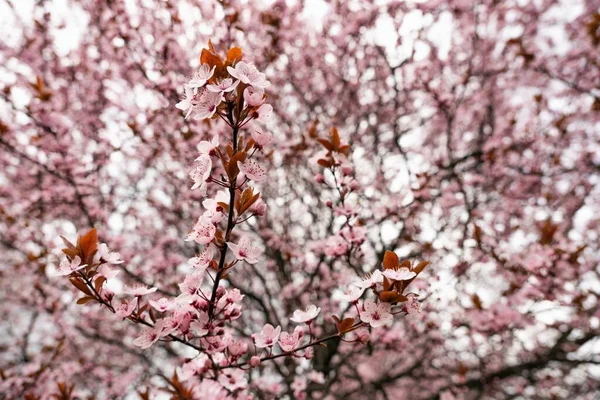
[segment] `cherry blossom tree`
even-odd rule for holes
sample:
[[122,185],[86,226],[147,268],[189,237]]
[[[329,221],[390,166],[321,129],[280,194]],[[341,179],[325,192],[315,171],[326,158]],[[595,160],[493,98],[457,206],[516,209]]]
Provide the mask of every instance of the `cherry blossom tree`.
[[0,44],[0,278],[1,308],[0,399],[140,398],[145,399],[356,399],[597,398],[600,392],[599,230],[600,184],[600,4],[593,0],[369,1],[308,2],[294,1],[2,1],[0,8],[4,37]]

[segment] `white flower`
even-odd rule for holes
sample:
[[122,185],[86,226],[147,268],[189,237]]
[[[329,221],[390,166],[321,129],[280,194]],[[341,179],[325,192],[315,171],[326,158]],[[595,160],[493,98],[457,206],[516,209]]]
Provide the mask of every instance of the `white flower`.
[[144,285],[140,285],[130,286],[126,285],[124,289],[124,293],[134,296],[142,296],[153,293],[158,289],[156,287],[152,288],[148,288],[148,287]]
[[172,309],[175,307],[175,303],[172,299],[168,299],[163,297],[158,300],[159,301],[149,300],[150,307],[151,306],[156,310],[160,312],[164,312]]
[[257,111],[258,115],[258,120],[265,123],[269,121],[273,108],[270,104],[262,104]]
[[56,269],[55,274],[58,276],[66,276],[87,266],[87,264],[81,265],[81,258],[76,255],[70,263],[68,259],[64,259]]
[[252,246],[250,239],[247,237],[242,237],[237,244],[231,242],[227,242],[228,246],[234,254],[237,260],[244,260],[250,264],[254,264],[258,262],[258,258],[262,252],[260,248],[256,246]]
[[402,281],[409,280],[415,277],[416,273],[411,271],[407,268],[401,268],[397,269],[386,269],[383,273],[384,276],[389,279],[396,281]]
[[260,333],[256,333],[252,335],[255,342],[256,347],[261,348],[265,348],[273,346],[277,341],[280,335],[281,331],[280,325],[275,328],[270,324],[266,324]]
[[318,308],[314,305],[310,305],[306,310],[297,310],[293,312],[293,317],[289,319],[294,322],[299,323],[309,322],[315,319],[320,312],[322,308]]
[[227,67],[227,71],[228,71],[230,75],[244,83],[252,86],[255,88],[263,89],[269,86],[270,82],[266,80],[265,74],[259,72],[254,64],[241,61],[235,65],[235,68]]
[[111,252],[106,244],[103,243],[98,246],[98,253],[101,259],[102,259],[108,263],[113,264],[119,264],[123,263],[123,260],[120,260],[120,254],[116,252]]
[[255,160],[248,160],[243,163],[238,161],[238,167],[241,173],[248,178],[258,182],[262,181],[266,179],[266,173],[263,167],[258,164]]
[[163,320],[158,320],[154,327],[150,327],[143,330],[142,335],[134,340],[133,344],[142,348],[143,350],[148,348],[158,341],[161,335],[164,322]]
[[375,270],[370,276],[366,278],[362,281],[358,283],[355,283],[355,285],[361,288],[366,289],[372,287],[376,286],[375,285],[383,282],[383,276],[380,270]]
[[356,302],[363,294],[365,290],[365,288],[356,286],[357,285],[350,285],[346,290],[342,298],[345,301],[352,303]]
[[219,136],[215,135],[210,142],[208,141],[200,141],[196,147],[200,154],[202,154],[195,160],[197,160],[204,155],[210,155],[210,154],[213,150],[219,146]]
[[201,194],[205,196],[206,190],[206,181],[210,176],[212,168],[212,161],[210,157],[206,154],[202,154],[196,159],[194,168],[190,172],[189,177],[194,181],[194,185],[190,188],[193,190],[200,188],[201,190]]
[[243,96],[245,101],[252,107],[259,106],[264,102],[264,91],[259,88],[255,88],[249,85],[244,91]]
[[185,98],[176,104],[176,108],[180,109],[186,113],[185,118],[186,119],[189,117],[193,110],[193,105],[194,95],[192,89],[192,88],[185,84],[184,88],[185,94]]
[[209,79],[213,76],[216,66],[213,67],[211,71],[209,64],[203,64],[197,72],[194,75],[189,82],[187,86],[188,86],[192,89],[194,94],[196,94],[199,88],[203,87]]
[[189,262],[192,266],[194,268],[201,271],[205,271],[209,265],[213,258],[214,254],[214,249],[212,246],[208,246],[197,256],[190,259],[189,258]]
[[259,125],[255,124],[250,124],[249,128],[252,138],[257,145],[263,147],[269,144],[272,140],[272,136],[271,132],[263,130]]
[[392,306],[388,303],[380,302],[378,305],[375,301],[371,299],[366,299],[363,306],[364,311],[360,312],[360,317],[361,321],[368,323],[374,328],[375,328],[389,324],[392,322],[393,318],[390,312]]
[[198,120],[211,118],[216,111],[218,106],[222,101],[223,97],[220,93],[216,93],[210,92],[203,88],[197,95],[194,99],[194,110],[195,112],[194,119]]
[[240,81],[234,81],[234,80],[230,78],[220,80],[217,84],[212,84],[207,86],[207,89],[211,92],[223,94],[229,92],[233,91],[238,85]]
[[186,237],[185,241],[194,241],[200,244],[207,244],[211,242],[214,238],[216,232],[216,228],[210,219],[201,216],[194,226],[192,231]]

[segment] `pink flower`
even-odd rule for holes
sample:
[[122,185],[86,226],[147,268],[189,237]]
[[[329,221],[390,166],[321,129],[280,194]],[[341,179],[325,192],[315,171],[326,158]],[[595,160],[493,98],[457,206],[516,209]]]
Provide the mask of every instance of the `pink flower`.
[[127,294],[134,296],[142,296],[153,293],[158,289],[156,287],[150,288],[144,285],[127,286],[126,284],[124,291]]
[[164,322],[163,320],[158,320],[154,326],[152,327],[145,328],[142,332],[141,336],[140,336],[133,341],[133,344],[142,348],[142,349],[146,349],[150,347],[160,339]]
[[257,356],[252,356],[249,362],[249,365],[254,368],[260,365],[261,361],[261,359]]
[[341,237],[336,235],[327,239],[325,243],[325,248],[324,250],[325,254],[331,257],[341,256],[345,254],[348,250],[349,246],[347,242]]
[[60,276],[66,276],[87,266],[87,264],[81,265],[81,259],[79,256],[75,256],[71,262],[67,259],[62,260],[58,267],[57,267],[55,271],[55,275]]
[[279,344],[281,348],[284,352],[289,352],[296,348],[298,346],[300,339],[300,338],[297,331],[292,334],[290,334],[286,332],[282,332],[279,340]]
[[273,107],[269,104],[262,104],[257,111],[258,115],[258,120],[262,122],[268,122],[271,116],[272,110],[273,112]]
[[389,279],[396,281],[402,281],[409,280],[415,277],[416,273],[411,271],[407,268],[401,268],[397,269],[386,269],[383,273],[384,276]]
[[[185,381],[196,375],[200,375],[206,372],[210,366],[210,362],[207,355],[203,354],[199,354],[198,356],[183,365],[181,374],[179,375],[180,381]],[[214,384],[218,385],[215,381]]]
[[244,260],[250,264],[254,264],[258,262],[258,258],[262,253],[259,247],[255,246],[252,246],[249,237],[242,237],[237,244],[231,242],[227,242],[228,246],[234,254],[237,260]]
[[243,95],[245,100],[249,105],[253,107],[261,105],[264,101],[264,91],[261,89],[257,89],[249,85],[244,91]]
[[119,264],[123,263],[123,260],[120,260],[120,254],[116,252],[111,252],[106,244],[103,243],[98,246],[98,254],[102,260],[103,260],[108,263],[113,264]]
[[187,85],[193,92],[193,94],[196,94],[199,88],[203,87],[207,82],[213,75],[216,67],[214,65],[212,70],[208,64],[203,64],[195,73],[188,83]]
[[224,370],[219,376],[218,381],[222,386],[230,391],[234,391],[238,389],[241,389],[246,387],[248,383],[247,379],[245,375],[245,371],[241,369],[234,369],[232,370]]
[[193,106],[194,96],[193,89],[187,85],[183,86],[185,92],[184,97],[181,101],[176,104],[176,108],[177,108],[185,112],[185,119],[187,119],[190,115],[194,109]]
[[189,258],[189,262],[192,266],[194,268],[201,271],[205,271],[209,265],[213,258],[214,254],[214,249],[212,246],[208,246],[197,256],[190,259]]
[[210,157],[206,154],[202,154],[196,159],[194,167],[190,172],[189,177],[194,181],[194,185],[191,188],[192,191],[200,187],[202,196],[206,194],[206,182],[210,176],[212,168],[212,161]]
[[345,301],[352,303],[356,302],[363,294],[365,290],[365,288],[363,287],[359,287],[355,285],[350,285],[346,290],[342,298]]
[[279,337],[281,330],[280,325],[275,328],[270,324],[266,324],[262,329],[261,333],[256,333],[252,335],[255,342],[256,347],[261,348],[265,348],[273,346],[277,341]]
[[248,349],[248,345],[246,342],[240,341],[236,341],[238,342],[233,342],[228,346],[228,350],[231,355],[235,357],[238,357],[246,353]]
[[201,272],[196,271],[191,274],[186,276],[183,283],[179,284],[179,287],[182,293],[183,297],[187,297],[196,295],[199,291],[202,284],[205,275]]
[[126,318],[132,314],[136,307],[138,303],[138,299],[139,298],[135,297],[134,298],[127,300],[129,301],[122,302],[115,306],[115,315],[120,318],[122,319]]
[[263,130],[259,125],[255,124],[250,124],[249,128],[253,140],[258,146],[263,147],[269,144],[272,140],[272,136],[271,132]]
[[207,86],[208,91],[222,94],[233,91],[238,85],[239,81],[235,81],[231,78],[226,78],[221,80],[216,84],[211,84]]
[[213,150],[219,146],[219,137],[220,136],[216,135],[211,139],[210,143],[209,141],[200,141],[196,147],[199,152],[201,155],[195,160],[198,161],[202,155],[210,155],[213,151]]
[[244,83],[252,86],[255,88],[263,89],[269,86],[270,82],[266,80],[266,77],[264,73],[260,73],[253,63],[247,63],[243,61],[239,61],[235,66],[235,68],[227,67],[227,71],[228,71],[230,75]]
[[188,241],[194,241],[199,244],[203,244],[205,245],[211,242],[214,238],[216,232],[216,228],[212,221],[204,217],[200,217],[194,226],[192,231],[188,234],[185,240]]
[[264,168],[259,165],[255,160],[249,160],[242,163],[238,161],[238,166],[242,174],[248,178],[258,182],[262,181],[266,179],[266,174]]
[[98,273],[103,276],[108,280],[113,278],[120,273],[120,270],[116,269],[111,269],[107,264],[103,264],[98,267]]
[[411,315],[415,314],[420,313],[420,304],[415,294],[412,293],[407,295],[408,300],[405,305],[407,313]]
[[309,323],[316,318],[321,310],[320,306],[318,309],[315,305],[311,305],[305,310],[298,310],[294,311],[293,316],[290,320],[297,323],[302,323],[307,322]]
[[204,313],[200,313],[198,320],[193,320],[190,324],[190,328],[196,337],[202,337],[207,335],[209,331],[209,318],[208,314],[203,312]]
[[391,310],[391,305],[388,303],[380,302],[378,305],[373,299],[366,299],[363,305],[364,311],[360,312],[360,318],[362,322],[368,323],[374,328],[389,324],[392,322],[393,318],[390,312]]
[[192,104],[194,108],[194,119],[199,120],[211,118],[215,113],[219,105],[223,99],[223,95],[220,93],[215,93],[211,92],[206,89],[202,89],[194,98]]
[[355,285],[361,288],[365,289],[373,287],[383,282],[383,276],[381,272],[382,271],[376,270],[371,274],[369,275],[359,283],[355,283]]
[[149,300],[150,307],[151,306],[156,310],[160,312],[164,312],[173,309],[175,306],[174,300],[165,298],[161,298],[157,301],[151,300]]
[[342,237],[351,243],[356,244],[360,244],[364,242],[366,235],[366,228],[361,226],[354,226],[343,229],[341,232]]

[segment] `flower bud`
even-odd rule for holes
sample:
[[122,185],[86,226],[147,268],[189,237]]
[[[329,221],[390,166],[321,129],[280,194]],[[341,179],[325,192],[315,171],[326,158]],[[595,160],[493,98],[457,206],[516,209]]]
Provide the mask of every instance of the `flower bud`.
[[225,288],[224,288],[221,286],[220,285],[217,289],[216,293],[216,297],[219,298],[221,298],[226,292]]
[[260,365],[261,360],[260,359],[258,356],[254,356],[250,358],[249,365],[254,368]]
[[325,203],[326,207],[331,208],[332,208],[333,204],[334,203],[330,200],[327,200]]
[[314,177],[316,183],[323,184],[325,182],[325,178],[323,174],[319,173]]
[[313,358],[314,356],[314,351],[312,347],[310,347],[306,349],[304,353],[304,357],[309,360]]

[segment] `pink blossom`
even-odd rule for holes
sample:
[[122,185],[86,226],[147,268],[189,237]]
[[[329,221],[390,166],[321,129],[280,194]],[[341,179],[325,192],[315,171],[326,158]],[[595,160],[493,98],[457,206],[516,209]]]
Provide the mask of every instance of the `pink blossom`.
[[382,273],[385,277],[394,281],[404,281],[409,280],[415,277],[416,273],[411,271],[407,268],[399,268],[397,269],[387,269]]
[[258,182],[262,181],[266,179],[266,174],[264,168],[258,164],[255,160],[248,160],[243,163],[238,161],[238,166],[242,174],[248,178]]
[[136,307],[138,303],[138,297],[134,297],[126,301],[121,302],[114,307],[116,316],[122,319],[126,318],[132,314]]
[[194,273],[187,275],[183,283],[179,284],[179,287],[181,291],[183,296],[186,297],[196,295],[199,291],[203,281],[204,277],[203,271],[194,271]]
[[237,341],[230,344],[229,343],[228,349],[229,353],[234,357],[238,357],[246,353],[248,349],[248,345],[246,342],[242,341]]
[[261,361],[260,357],[256,356],[252,356],[249,361],[249,365],[254,368],[260,365]]
[[257,111],[258,116],[258,120],[265,123],[268,122],[271,116],[273,109],[273,107],[269,104],[262,104]]
[[262,252],[258,246],[252,246],[250,238],[245,236],[240,238],[237,244],[231,242],[227,242],[228,246],[234,254],[237,260],[244,260],[250,264],[254,264],[258,262],[258,258]]
[[298,310],[294,311],[293,316],[290,320],[297,323],[305,323],[305,322],[309,323],[317,317],[321,310],[321,308],[314,305],[310,305],[304,310]]
[[362,322],[368,323],[375,328],[383,326],[392,323],[393,318],[390,312],[391,310],[391,305],[388,303],[380,302],[378,305],[373,299],[366,299],[363,305],[364,311],[360,312],[360,318]]
[[211,118],[215,113],[218,107],[223,100],[223,95],[220,93],[214,93],[207,90],[203,88],[194,98],[194,100],[192,103],[194,110],[194,119],[199,120]]
[[193,266],[192,267],[200,271],[205,271],[207,267],[208,267],[214,256],[214,248],[209,245],[195,257],[189,259],[189,263]]
[[209,331],[209,318],[208,314],[203,312],[199,315],[198,319],[193,320],[190,324],[190,328],[196,337],[202,337],[207,335]]
[[172,309],[175,307],[175,303],[172,299],[168,299],[163,297],[158,300],[159,301],[149,300],[149,303],[151,307],[160,312],[164,312]]
[[284,352],[289,352],[296,348],[299,344],[300,338],[297,332],[290,334],[286,332],[282,332],[279,340],[279,344],[281,348]]
[[228,370],[224,370],[219,376],[218,381],[222,386],[230,391],[233,391],[247,387],[248,382],[245,375],[245,371],[241,369],[230,369]]
[[366,235],[366,228],[362,226],[355,226],[351,227],[347,227],[340,232],[343,238],[352,243],[357,245],[363,243],[365,239]]
[[325,243],[325,255],[332,257],[338,257],[344,255],[348,250],[349,246],[347,242],[341,237],[336,235],[327,239]]
[[124,262],[123,260],[120,260],[120,254],[116,252],[111,252],[108,248],[108,247],[105,243],[101,243],[98,247],[98,251],[97,253],[100,257],[103,260],[108,263],[113,264],[120,264]]
[[213,151],[215,148],[219,147],[220,142],[219,141],[219,137],[220,136],[216,135],[210,140],[212,141],[200,141],[196,147],[200,154],[200,156],[195,160],[198,161],[202,156],[203,155],[210,155]]
[[64,276],[69,275],[74,272],[85,268],[88,264],[81,264],[81,259],[79,256],[75,256],[71,262],[67,258],[63,259],[55,271],[55,275],[60,276]]
[[244,91],[243,95],[244,99],[249,105],[253,107],[260,106],[264,101],[264,92],[262,89],[258,89],[251,86],[248,86]]
[[407,301],[405,305],[406,306],[406,310],[408,314],[413,315],[417,313],[420,313],[420,304],[415,294],[412,293],[407,295],[408,300]]
[[243,61],[239,61],[235,66],[235,68],[227,67],[227,71],[228,71],[230,75],[244,83],[260,89],[264,89],[270,85],[270,82],[266,78],[265,73],[260,73],[253,63],[247,63]]
[[186,85],[184,87],[184,97],[181,101],[176,104],[176,108],[180,109],[185,112],[185,120],[190,116],[194,109],[193,104],[194,98],[194,94],[193,90],[190,86]]
[[383,281],[383,275],[380,270],[376,270],[371,274],[370,274],[366,277],[360,282],[354,284],[357,286],[364,289],[370,288],[376,286],[376,284],[381,284]]
[[154,326],[152,327],[145,328],[140,336],[133,341],[133,344],[142,348],[142,349],[146,349],[150,347],[160,339],[164,322],[163,320],[158,320]]
[[209,368],[210,362],[208,358],[205,354],[199,354],[199,355],[183,365],[182,367],[182,371],[179,375],[180,381],[188,381],[191,377],[204,374]]
[[190,178],[194,181],[194,185],[191,188],[192,191],[200,187],[202,196],[206,194],[206,182],[210,176],[212,168],[212,161],[210,157],[206,154],[202,154],[196,159],[194,167],[190,173]]
[[216,232],[216,228],[211,220],[201,216],[194,226],[192,231],[188,234],[185,240],[188,241],[194,241],[197,243],[205,245],[210,243],[214,238]]
[[127,294],[134,296],[142,296],[156,292],[157,288],[156,287],[150,288],[149,288],[145,285],[139,285],[127,286],[126,284],[124,291]]
[[120,273],[120,270],[116,269],[111,269],[107,264],[103,264],[98,267],[98,273],[103,276],[108,280],[113,278]]
[[226,78],[219,81],[215,84],[211,84],[207,86],[208,91],[222,94],[233,91],[238,85],[240,81],[235,81],[231,78]]
[[261,348],[265,348],[273,346],[277,341],[280,335],[281,329],[280,325],[275,328],[270,324],[266,324],[262,329],[261,333],[256,333],[252,335],[255,342],[256,347]]
[[363,294],[365,290],[365,288],[354,285],[350,285],[346,290],[341,298],[345,301],[352,303],[356,302]]
[[210,68],[209,64],[203,64],[195,73],[188,83],[187,85],[193,92],[193,94],[196,94],[199,88],[203,87],[207,82],[213,75],[216,67]]
[[263,130],[259,125],[255,124],[250,124],[249,128],[252,138],[258,146],[263,147],[269,144],[272,140],[272,136],[271,132]]

